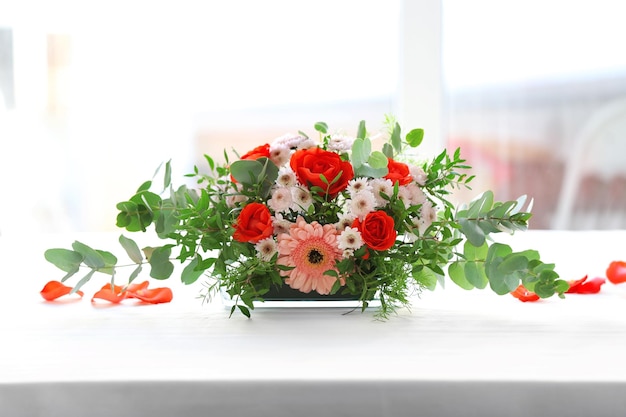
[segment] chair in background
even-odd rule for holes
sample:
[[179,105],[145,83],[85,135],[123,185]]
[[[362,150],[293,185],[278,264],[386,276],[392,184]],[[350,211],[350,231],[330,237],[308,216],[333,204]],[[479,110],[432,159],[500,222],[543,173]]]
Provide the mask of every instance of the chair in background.
[[626,98],[611,101],[594,112],[585,123],[577,136],[572,150],[565,162],[564,176],[556,211],[552,223],[552,229],[626,229]]

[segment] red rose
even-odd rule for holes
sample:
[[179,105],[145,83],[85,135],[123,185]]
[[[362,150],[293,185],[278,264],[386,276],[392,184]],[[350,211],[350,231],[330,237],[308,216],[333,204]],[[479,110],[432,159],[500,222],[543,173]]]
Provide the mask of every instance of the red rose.
[[405,164],[401,162],[397,162],[390,158],[388,158],[388,168],[389,172],[384,178],[391,180],[393,183],[397,182],[401,185],[406,185],[410,183],[413,179],[410,173],[409,167]]
[[264,205],[260,203],[250,203],[243,208],[234,225],[235,229],[233,236],[234,239],[240,242],[245,242],[256,243],[261,240],[271,236],[273,233],[273,226],[269,209]]
[[381,251],[391,248],[395,242],[397,235],[393,218],[383,211],[369,212],[362,222],[357,217],[352,226],[357,228],[360,232],[363,240],[368,247],[374,250]]
[[269,144],[266,144],[258,146],[257,147],[243,155],[240,159],[245,160],[255,160],[264,157],[269,158],[270,154],[270,146]]
[[[294,153],[290,161],[290,166],[295,173],[300,183],[309,187],[316,186],[321,188],[332,198],[347,187],[348,182],[354,178],[354,173],[353,168],[350,162],[341,160],[340,156],[336,153],[324,150],[318,147],[299,150]],[[330,184],[326,184],[321,178],[322,174]]]

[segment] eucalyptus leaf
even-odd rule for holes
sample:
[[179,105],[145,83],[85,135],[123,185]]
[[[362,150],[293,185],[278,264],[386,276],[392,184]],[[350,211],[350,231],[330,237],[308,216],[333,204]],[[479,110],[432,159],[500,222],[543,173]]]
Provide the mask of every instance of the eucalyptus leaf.
[[474,287],[467,279],[464,271],[463,262],[456,261],[449,264],[448,269],[448,275],[455,284],[462,288],[466,290],[470,290],[474,288]]
[[388,160],[387,158],[382,152],[378,151],[373,151],[370,155],[368,159],[368,163],[373,169],[377,169],[386,168],[388,164]]
[[78,271],[80,265],[85,257],[82,254],[76,251],[62,248],[52,248],[54,249],[49,249],[44,252],[44,256],[46,260],[65,272],[74,272]]
[[204,270],[198,269],[201,259],[199,256],[195,256],[186,266],[183,270],[181,276],[181,280],[184,284],[188,285],[196,282],[199,277],[203,274]]
[[166,279],[170,277],[174,269],[174,265],[172,263],[169,259],[171,252],[171,245],[166,245],[161,247],[152,248],[151,254],[149,258],[149,264],[151,265],[151,269],[150,276],[156,279]]
[[83,256],[83,263],[89,267],[94,269],[98,269],[106,266],[105,260],[101,254],[89,246],[78,241],[76,241],[72,244],[72,248]]
[[126,252],[129,257],[133,262],[137,264],[141,264],[144,259],[138,246],[135,241],[120,234],[119,242]]

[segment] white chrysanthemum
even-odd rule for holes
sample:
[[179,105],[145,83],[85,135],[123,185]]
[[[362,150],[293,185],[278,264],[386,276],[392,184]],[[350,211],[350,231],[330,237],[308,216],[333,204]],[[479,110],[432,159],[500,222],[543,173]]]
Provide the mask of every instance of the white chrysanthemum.
[[390,197],[393,193],[393,184],[391,180],[382,178],[374,179],[369,182],[372,188],[372,192],[375,198],[376,206],[379,207],[386,205],[389,202],[381,196],[381,192],[382,193]]
[[436,220],[437,216],[436,210],[430,201],[426,201],[422,206],[420,210],[420,216],[417,221],[417,225],[421,235],[423,234],[430,225]]
[[290,228],[293,223],[283,218],[282,213],[276,213],[272,218],[272,222],[274,230],[274,235],[279,235],[283,233],[289,233]]
[[344,250],[348,249],[353,250],[360,248],[363,244],[363,242],[360,231],[356,228],[348,227],[343,230],[340,234],[338,244],[339,249]]
[[354,250],[350,249],[344,249],[342,253],[342,259],[348,259],[353,257],[354,255]]
[[237,206],[238,204],[243,202],[247,200],[247,197],[242,194],[234,193],[236,194],[230,194],[226,195],[225,199],[226,203],[229,208],[233,208]]
[[335,224],[336,229],[339,231],[351,226],[354,222],[355,218],[356,217],[350,214],[344,214],[339,217],[339,221]]
[[297,135],[289,133],[279,137],[274,140],[270,146],[270,148],[274,146],[276,147],[283,146],[289,149],[294,149],[299,147],[301,143],[308,140],[308,138],[302,135]]
[[416,166],[409,166],[410,173],[414,181],[421,186],[425,184],[427,179],[427,175],[425,171],[420,167]]
[[290,149],[284,145],[279,144],[277,145],[270,145],[270,154],[269,158],[276,166],[281,167],[289,161],[290,157]]
[[338,134],[331,135],[328,145],[328,150],[333,151],[339,151],[337,152],[347,151],[351,149],[355,139],[352,137],[347,136]]
[[361,191],[372,191],[372,187],[368,182],[367,178],[362,177],[358,177],[353,179],[349,181],[347,186],[347,190],[350,196],[352,196],[357,193]]
[[264,239],[255,244],[255,248],[257,252],[257,257],[262,260],[266,262],[270,262],[272,258],[277,252],[277,244],[273,237],[268,238]]
[[362,191],[355,194],[348,201],[348,205],[350,213],[359,218],[362,219],[369,213],[375,209],[376,203],[373,193],[369,191]]
[[305,188],[295,186],[291,188],[292,197],[293,205],[296,210],[302,210],[306,211],[313,203],[313,199],[311,194],[309,190]]
[[276,183],[284,187],[292,187],[296,185],[297,181],[295,174],[290,167],[285,166],[279,169],[278,176],[276,180]]
[[267,202],[269,208],[276,212],[282,212],[288,210],[292,203],[292,197],[290,189],[286,187],[276,187],[272,192],[272,196]]
[[410,192],[410,200],[412,205],[420,205],[427,201],[427,196],[419,186],[414,182],[413,182],[405,186]]
[[398,199],[403,202],[405,208],[407,208],[411,205],[412,201],[412,194],[410,190],[410,189],[405,186],[400,186],[398,190]]
[[305,138],[304,140],[298,143],[297,148],[298,149],[307,149],[315,147],[318,145],[314,140],[309,138]]

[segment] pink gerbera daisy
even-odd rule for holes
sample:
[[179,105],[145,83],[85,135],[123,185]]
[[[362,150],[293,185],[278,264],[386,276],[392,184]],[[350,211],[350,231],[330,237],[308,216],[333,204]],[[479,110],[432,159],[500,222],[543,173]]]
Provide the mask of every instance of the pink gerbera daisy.
[[[279,255],[276,263],[294,268],[287,271],[281,271],[282,275],[287,277],[285,283],[291,287],[305,293],[315,291],[321,294],[329,294],[337,278],[323,274],[328,270],[336,270],[335,261],[342,258],[342,251],[338,247],[338,235],[334,225],[322,225],[315,221],[309,224],[300,216],[296,223],[292,225],[288,234],[284,233],[278,236],[278,249]],[[341,286],[345,284],[345,279],[340,279]]]

